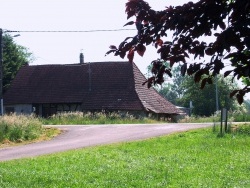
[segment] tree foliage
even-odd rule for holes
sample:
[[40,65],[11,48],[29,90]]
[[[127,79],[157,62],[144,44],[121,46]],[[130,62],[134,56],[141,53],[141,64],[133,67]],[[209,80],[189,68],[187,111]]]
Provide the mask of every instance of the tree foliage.
[[217,109],[216,108],[216,92],[215,83],[217,84],[218,92],[218,101],[219,109],[225,108],[229,109],[233,111],[237,109],[238,109],[239,105],[233,100],[231,99],[229,95],[231,90],[235,90],[239,88],[238,87],[237,85],[231,82],[230,78],[223,78],[223,76],[217,74],[217,78],[213,78],[213,80],[212,80],[214,84],[209,84],[205,86],[201,91],[200,89],[200,85],[197,83],[193,83],[192,77],[190,77],[186,78],[182,84],[182,87],[186,89],[184,90],[183,94],[183,97],[179,99],[179,103],[186,107],[189,107],[189,102],[192,101],[193,106],[192,113],[196,115],[203,116],[209,116],[215,113]]
[[166,85],[165,85],[158,90],[159,93],[170,102],[173,104],[178,105],[178,100],[177,102],[178,97],[176,92],[175,92],[171,89],[172,85],[173,84],[168,84]]
[[[111,53],[122,58],[126,57],[132,62],[136,51],[141,57],[145,53],[147,45],[154,45],[160,58],[152,61],[153,66],[152,68],[155,75],[148,79],[148,88],[155,84],[162,84],[164,81],[164,74],[171,76],[169,69],[162,65],[162,61],[169,61],[171,67],[177,63],[181,63],[181,75],[192,75],[196,83],[200,82],[203,89],[206,84],[211,84],[214,76],[220,73],[225,67],[225,60],[229,61],[232,68],[224,73],[225,77],[231,74],[234,78],[239,79],[243,77],[250,78],[250,54],[248,53],[250,48],[250,4],[249,0],[199,0],[197,3],[189,2],[181,6],[168,6],[162,11],[155,11],[144,0],[129,0],[126,4],[126,11],[128,20],[133,17],[134,21],[130,21],[124,26],[136,24],[137,34],[133,37],[128,37],[117,47],[112,45],[110,50],[107,54]],[[245,93],[250,92],[250,86],[246,85],[244,88],[232,91],[230,95],[232,97],[236,95],[238,101],[241,105]],[[191,57],[195,59],[192,63],[188,62]],[[207,38],[211,38],[211,42],[207,42]]]
[[4,93],[9,86],[11,82],[14,78],[21,67],[22,66],[26,64],[30,61],[32,61],[33,56],[32,55],[26,48],[15,43],[13,39],[10,35],[5,34],[3,37],[3,91]]
[[248,99],[244,101],[248,114],[250,113],[250,100]]
[[221,75],[217,75],[217,82],[213,77],[213,84],[206,85],[201,91],[200,88],[200,84],[193,82],[193,77],[188,77],[187,75],[183,77],[180,73],[180,66],[172,68],[173,76],[172,81],[167,84],[163,84],[163,86],[158,90],[161,95],[174,104],[178,106],[181,106],[189,108],[190,101],[192,101],[193,106],[192,113],[196,115],[205,116],[209,116],[214,113],[217,109],[216,108],[216,93],[215,84],[217,84],[218,92],[218,101],[219,109],[225,107],[234,111],[240,107],[235,101],[231,99],[229,95],[231,90],[237,90],[238,88],[237,83],[232,83],[230,78],[225,78]]
[[180,66],[179,66],[172,68],[172,74],[173,74],[172,78],[170,82],[166,84],[165,83],[161,85],[162,87],[157,91],[169,101],[176,105],[181,106],[183,106],[183,104],[179,102],[179,99],[183,97],[184,91],[186,90],[183,84],[186,78],[186,76],[182,76],[180,72]]

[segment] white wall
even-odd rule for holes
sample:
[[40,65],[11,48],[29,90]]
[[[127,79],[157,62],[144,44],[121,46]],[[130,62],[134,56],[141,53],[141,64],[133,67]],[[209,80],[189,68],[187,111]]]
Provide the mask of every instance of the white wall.
[[12,107],[14,108],[14,112],[17,114],[25,114],[29,115],[33,112],[32,105],[33,104],[19,104],[15,105],[5,105],[4,108],[4,114],[5,112],[6,107]]

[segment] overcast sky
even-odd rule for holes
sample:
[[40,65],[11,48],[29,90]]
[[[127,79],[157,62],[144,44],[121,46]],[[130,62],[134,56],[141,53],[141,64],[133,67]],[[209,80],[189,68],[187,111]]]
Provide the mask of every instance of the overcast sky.
[[[8,30],[21,31],[79,31],[102,30],[125,29],[136,29],[132,26],[123,28],[123,25],[128,22],[126,18],[125,9],[126,0],[44,0],[1,0],[0,13],[0,28]],[[17,43],[26,47],[33,53],[36,59],[32,64],[66,64],[79,63],[79,54],[83,48],[85,62],[110,61],[125,61],[118,57],[115,57],[111,54],[105,57],[105,53],[109,50],[109,45],[119,45],[126,37],[135,35],[137,31],[121,31],[117,32],[98,32],[76,33],[30,33],[22,32],[19,37],[14,39]],[[134,61],[143,73],[146,73],[146,68],[150,62],[158,57],[153,48],[148,48],[147,52],[143,58],[136,55]],[[147,1],[153,9],[162,10],[165,6],[178,5],[189,2],[188,0],[149,0]],[[18,33],[11,33],[12,36]]]
[[[130,29],[135,29],[135,26],[122,27],[128,22],[125,12],[125,4],[128,0],[1,0],[0,11],[0,28],[5,30],[24,31],[80,31],[103,30]],[[102,32],[57,33],[39,33],[19,32],[20,36],[15,38],[16,43],[26,47],[33,53],[36,59],[30,65],[45,64],[68,64],[79,63],[79,55],[82,50],[84,54],[85,62],[112,61],[127,61],[127,59],[122,59],[111,54],[105,57],[105,53],[109,50],[109,45],[119,45],[127,36],[135,36],[136,30],[132,31]],[[154,60],[159,58],[153,46],[149,46],[143,58],[135,54],[134,62],[145,75],[147,72],[147,66]],[[167,6],[174,6],[181,5],[191,0],[146,0],[153,9],[158,10],[162,10]],[[13,36],[19,33],[10,33]],[[199,0],[193,0],[194,3]],[[250,93],[247,97],[250,98]]]

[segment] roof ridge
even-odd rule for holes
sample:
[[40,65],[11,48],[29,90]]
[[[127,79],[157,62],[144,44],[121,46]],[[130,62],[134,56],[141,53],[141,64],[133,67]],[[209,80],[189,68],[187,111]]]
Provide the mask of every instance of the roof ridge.
[[83,64],[79,63],[75,63],[63,64],[41,64],[35,65],[29,64],[24,66],[36,67],[34,66],[71,66],[84,65],[88,65],[90,63],[90,64],[101,63],[130,63],[127,61],[93,61],[95,62],[84,62]]

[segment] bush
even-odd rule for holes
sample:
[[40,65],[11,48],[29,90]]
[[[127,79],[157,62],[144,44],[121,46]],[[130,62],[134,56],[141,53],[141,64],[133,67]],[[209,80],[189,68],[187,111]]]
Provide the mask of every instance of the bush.
[[243,114],[241,113],[234,112],[230,114],[230,115],[234,121],[235,122],[246,122],[250,121],[250,114],[244,113]]
[[0,142],[1,142],[6,139],[14,142],[24,140],[32,140],[38,138],[43,132],[42,124],[38,119],[31,115],[32,116],[28,116],[20,115],[13,114],[11,115],[5,115],[1,117],[0,118]]
[[242,134],[250,136],[250,124],[245,124],[237,126],[236,131],[237,134]]

